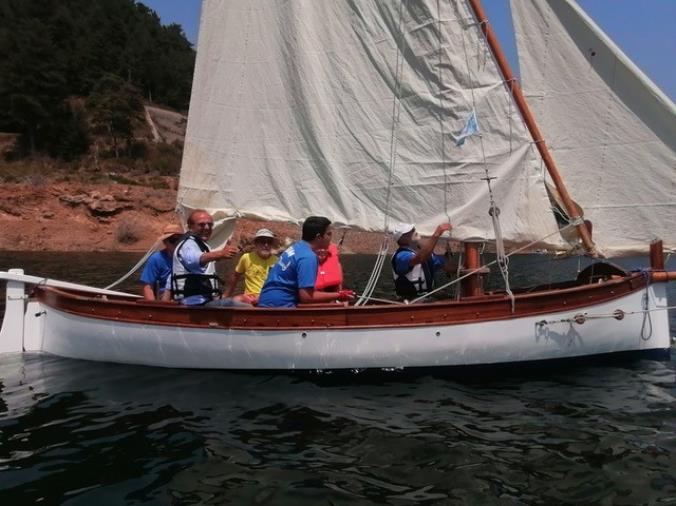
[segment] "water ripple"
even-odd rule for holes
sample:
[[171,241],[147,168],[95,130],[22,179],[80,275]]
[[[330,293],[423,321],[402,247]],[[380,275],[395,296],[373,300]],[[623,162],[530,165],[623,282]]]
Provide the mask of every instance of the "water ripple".
[[222,372],[179,371],[83,362],[39,355],[11,356],[0,365],[2,410],[0,420],[0,504],[45,502],[71,504],[388,504],[504,503],[533,504],[609,502],[630,504],[668,500],[676,495],[676,435],[674,362],[643,361],[613,366],[575,367],[547,374],[462,379],[431,375],[403,379],[399,376],[340,380],[303,376],[230,374]]

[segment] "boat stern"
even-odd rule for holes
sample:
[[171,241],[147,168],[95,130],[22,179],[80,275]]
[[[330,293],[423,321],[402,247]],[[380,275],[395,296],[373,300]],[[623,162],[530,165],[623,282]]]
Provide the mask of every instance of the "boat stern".
[[20,279],[24,273],[22,269],[12,269],[5,273],[0,271],[0,280],[6,281],[5,311],[0,332],[0,353],[13,353],[27,351],[40,351],[43,332],[43,312],[41,304],[37,301],[31,301],[26,293],[26,283]]

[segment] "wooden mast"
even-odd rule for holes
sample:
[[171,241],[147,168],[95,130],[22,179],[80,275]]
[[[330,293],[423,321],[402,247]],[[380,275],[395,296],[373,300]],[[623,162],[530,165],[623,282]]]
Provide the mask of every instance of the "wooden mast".
[[524,97],[520,86],[513,74],[479,0],[468,0],[495,58],[506,83],[511,83],[510,91],[542,158],[555,186],[559,193],[568,214],[574,220],[580,222],[576,227],[586,250],[593,255],[598,255],[590,234],[582,220],[576,206],[571,198],[534,118]]

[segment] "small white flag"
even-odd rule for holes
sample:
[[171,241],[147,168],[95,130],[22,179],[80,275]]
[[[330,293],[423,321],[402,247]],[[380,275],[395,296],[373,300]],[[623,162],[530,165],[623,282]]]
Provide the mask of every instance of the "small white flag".
[[456,138],[456,146],[461,147],[467,138],[471,136],[479,133],[479,128],[474,109],[471,113],[467,119],[465,125],[459,134]]

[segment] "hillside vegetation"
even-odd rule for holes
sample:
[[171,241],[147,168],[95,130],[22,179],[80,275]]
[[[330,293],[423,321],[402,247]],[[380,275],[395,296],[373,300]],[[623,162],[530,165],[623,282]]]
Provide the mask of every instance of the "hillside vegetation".
[[[159,17],[142,3],[131,0],[0,0],[0,231],[0,250],[21,251],[52,251],[147,250],[167,223],[176,223],[177,176],[179,172],[195,56],[193,48],[178,25],[162,26]],[[233,244],[246,244],[261,225],[272,229],[285,244],[299,237],[297,225],[238,220]],[[342,251],[377,251],[382,239],[378,234],[350,233]]]
[[[137,160],[146,158],[154,150],[141,141],[145,124],[144,103],[150,102],[181,111],[187,111],[195,57],[195,52],[178,24],[163,26],[156,13],[141,3],[131,0],[0,0],[0,92],[0,132],[14,133],[12,146],[3,149],[6,158],[16,161],[23,158],[73,161],[87,159],[87,165],[107,158]],[[180,158],[180,146],[176,145],[173,159]]]

